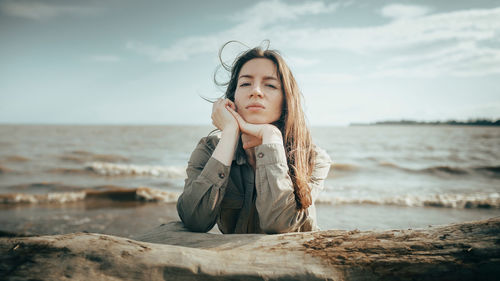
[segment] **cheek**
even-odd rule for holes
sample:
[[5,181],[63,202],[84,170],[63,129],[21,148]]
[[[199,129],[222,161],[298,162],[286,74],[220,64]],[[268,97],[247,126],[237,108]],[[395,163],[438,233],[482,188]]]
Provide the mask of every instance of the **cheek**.
[[236,89],[234,97],[234,101],[236,108],[237,113],[240,106],[242,101],[241,96],[241,92],[237,90]]
[[284,99],[279,97],[277,98],[276,99],[274,103],[276,105],[275,107],[275,111],[277,115],[281,116],[282,110],[284,103]]

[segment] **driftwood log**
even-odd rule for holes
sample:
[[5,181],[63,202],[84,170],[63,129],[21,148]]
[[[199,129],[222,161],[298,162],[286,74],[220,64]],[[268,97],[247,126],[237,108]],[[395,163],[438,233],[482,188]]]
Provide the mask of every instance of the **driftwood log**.
[[7,280],[310,280],[500,280],[500,217],[486,220],[411,230],[369,231],[352,231],[330,230],[314,232],[273,235],[226,235],[207,233],[194,233],[186,231],[180,222],[164,224],[147,233],[132,239],[93,233],[77,233],[61,235],[28,237],[0,237],[0,280]]

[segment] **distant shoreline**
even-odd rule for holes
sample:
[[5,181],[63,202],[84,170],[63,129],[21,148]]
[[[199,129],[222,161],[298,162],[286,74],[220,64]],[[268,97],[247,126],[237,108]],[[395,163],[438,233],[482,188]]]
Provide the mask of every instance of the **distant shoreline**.
[[478,120],[460,121],[453,120],[445,121],[432,121],[426,122],[410,120],[388,121],[380,121],[372,123],[350,123],[349,126],[362,126],[385,125],[449,125],[453,126],[457,125],[462,126],[500,126],[500,119],[496,120],[497,121],[485,119],[476,119]]

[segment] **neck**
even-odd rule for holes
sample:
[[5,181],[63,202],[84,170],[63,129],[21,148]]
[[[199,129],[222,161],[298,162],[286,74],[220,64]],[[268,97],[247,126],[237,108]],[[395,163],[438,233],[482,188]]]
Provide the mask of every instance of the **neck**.
[[247,158],[248,163],[255,169],[255,163],[256,165],[255,156],[255,152],[254,147],[246,149],[245,150],[245,151]]

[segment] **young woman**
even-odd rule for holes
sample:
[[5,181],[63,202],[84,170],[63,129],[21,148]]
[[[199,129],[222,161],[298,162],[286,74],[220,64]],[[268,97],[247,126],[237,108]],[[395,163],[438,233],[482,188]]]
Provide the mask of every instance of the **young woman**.
[[213,103],[212,122],[221,132],[220,136],[214,135],[202,138],[193,152],[188,163],[186,180],[184,190],[177,202],[177,210],[185,226],[192,231],[207,232],[217,223],[221,233],[280,233],[319,230],[316,221],[315,200],[322,189],[329,170],[331,161],[327,153],[313,144],[305,120],[301,102],[301,94],[292,73],[278,52],[257,47],[249,50],[238,57],[233,64],[224,99],[220,99]]

